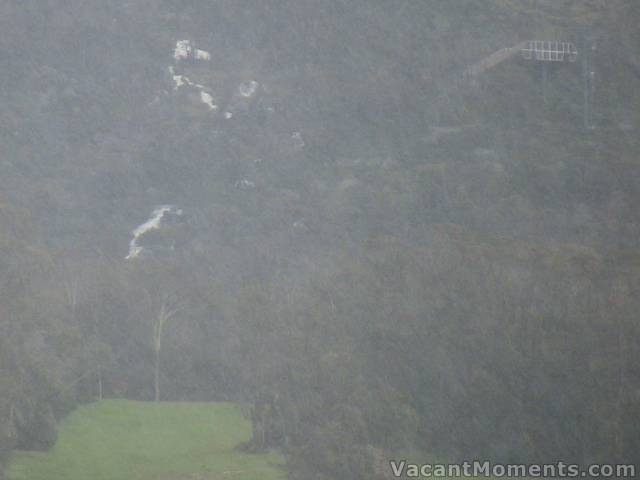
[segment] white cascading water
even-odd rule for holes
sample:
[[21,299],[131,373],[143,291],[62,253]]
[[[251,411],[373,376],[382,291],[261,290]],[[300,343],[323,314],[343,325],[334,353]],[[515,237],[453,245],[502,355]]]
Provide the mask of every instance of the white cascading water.
[[135,258],[144,250],[138,243],[139,238],[147,232],[151,230],[156,230],[160,228],[164,215],[169,212],[173,212],[178,215],[182,215],[182,209],[177,209],[171,205],[161,205],[154,210],[151,216],[148,220],[137,227],[131,232],[132,238],[129,245],[129,252],[125,259],[127,260]]

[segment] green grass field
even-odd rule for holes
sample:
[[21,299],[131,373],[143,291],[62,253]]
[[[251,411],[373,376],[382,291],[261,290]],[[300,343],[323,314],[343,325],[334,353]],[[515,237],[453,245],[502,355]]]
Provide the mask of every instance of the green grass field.
[[10,480],[225,480],[273,480],[285,478],[284,459],[279,454],[248,454],[235,451],[234,447],[251,437],[251,423],[243,416],[239,406],[228,403],[152,403],[121,400],[107,400],[78,408],[60,423],[57,442],[49,452],[15,452],[7,474]]

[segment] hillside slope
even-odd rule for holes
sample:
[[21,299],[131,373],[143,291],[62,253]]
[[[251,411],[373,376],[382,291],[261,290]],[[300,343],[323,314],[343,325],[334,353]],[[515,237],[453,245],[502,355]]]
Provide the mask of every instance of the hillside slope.
[[[0,3],[0,445],[0,464],[12,450],[45,450],[54,443],[56,421],[81,404],[103,397],[174,401],[229,401],[255,404],[253,449],[283,449],[292,479],[360,479],[376,475],[374,464],[398,450],[415,450],[453,461],[490,456],[497,461],[623,462],[638,459],[640,439],[634,420],[640,415],[640,328],[635,316],[640,306],[640,135],[640,3],[635,0],[270,0],[137,0],[11,0]],[[463,72],[492,53],[533,39],[574,42],[579,52],[576,61],[546,65],[514,55],[468,82]]]

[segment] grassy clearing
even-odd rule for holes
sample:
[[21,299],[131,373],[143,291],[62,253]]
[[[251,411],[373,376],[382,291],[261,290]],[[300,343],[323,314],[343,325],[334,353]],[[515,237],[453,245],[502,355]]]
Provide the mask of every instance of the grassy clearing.
[[274,453],[262,454],[248,454],[234,451],[234,447],[250,438],[251,428],[249,421],[243,417],[240,407],[229,403],[154,403],[119,400],[107,400],[79,408],[60,423],[58,440],[51,450],[43,453],[29,452],[16,452],[8,469],[8,480],[209,480],[220,479],[243,480],[273,480],[285,478],[283,457]]

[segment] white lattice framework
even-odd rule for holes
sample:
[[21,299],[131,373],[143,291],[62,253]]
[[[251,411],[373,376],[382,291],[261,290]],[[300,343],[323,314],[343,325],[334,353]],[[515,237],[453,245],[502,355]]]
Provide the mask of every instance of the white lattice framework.
[[521,49],[522,54],[525,59],[529,60],[557,62],[562,62],[566,60],[570,62],[575,62],[578,56],[578,52],[574,44],[570,42],[544,41],[531,40],[527,42],[526,47]]

